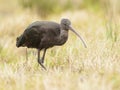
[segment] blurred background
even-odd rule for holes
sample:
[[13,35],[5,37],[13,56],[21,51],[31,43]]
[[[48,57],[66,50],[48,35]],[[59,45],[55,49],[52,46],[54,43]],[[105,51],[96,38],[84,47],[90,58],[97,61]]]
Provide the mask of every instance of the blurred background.
[[50,17],[52,15],[62,14],[63,12],[70,11],[70,12],[75,11],[86,10],[96,12],[96,13],[101,12],[108,13],[110,11],[113,13],[119,13],[120,9],[119,2],[120,4],[120,1],[118,0],[113,1],[113,0],[84,0],[58,0],[60,1],[52,0],[47,1],[45,0],[10,0],[9,2],[6,0],[0,0],[0,10],[1,18],[3,18],[9,16],[9,17],[17,14],[20,14],[24,12],[28,12],[33,14],[33,13],[38,15],[38,16],[43,18]]
[[[120,69],[119,71],[120,65],[120,7],[120,0],[0,0],[0,90],[39,90],[41,87],[41,90],[49,90],[50,88],[56,90],[115,90],[120,90]],[[76,30],[82,36],[86,42],[89,48],[85,49],[84,48],[79,40],[75,35],[70,32],[69,38],[66,44],[61,47],[55,47],[47,51],[45,65],[49,69],[45,73],[37,64],[37,57],[36,53],[37,53],[35,49],[29,49],[26,55],[26,48],[16,48],[16,37],[20,35],[25,29],[28,25],[35,21],[39,21],[43,20],[54,21],[60,23],[61,18],[68,18],[72,23],[72,25]],[[26,65],[26,57],[28,54],[28,60]]]

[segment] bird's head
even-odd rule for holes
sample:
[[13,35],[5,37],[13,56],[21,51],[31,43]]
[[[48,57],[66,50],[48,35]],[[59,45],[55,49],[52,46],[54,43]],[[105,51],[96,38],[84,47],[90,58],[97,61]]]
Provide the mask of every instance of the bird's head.
[[86,49],[87,47],[87,46],[81,36],[73,29],[71,25],[71,21],[68,19],[62,19],[61,22],[61,29],[64,30],[68,30],[66,31],[70,30],[78,36],[81,40],[85,47]]
[[70,27],[71,23],[69,19],[62,19],[61,22],[61,29],[65,30],[69,30],[69,25]]
[[22,35],[16,38],[16,46],[18,47],[22,47],[20,46],[24,47],[25,45],[24,41],[25,43],[25,37],[23,35],[22,33]]

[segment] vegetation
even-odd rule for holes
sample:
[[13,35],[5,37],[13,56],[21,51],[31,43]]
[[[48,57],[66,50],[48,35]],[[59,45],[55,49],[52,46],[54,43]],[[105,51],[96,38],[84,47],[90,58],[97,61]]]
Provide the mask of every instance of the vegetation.
[[[73,33],[69,32],[69,38],[66,44],[60,47],[54,47],[48,50],[46,54],[45,65],[48,70],[46,71],[42,70],[40,66],[38,66],[37,59],[37,53],[35,49],[16,48],[16,37],[20,35],[29,24],[37,20],[43,20],[39,15],[28,10],[21,8],[19,1],[15,0],[11,1],[8,6],[7,4],[8,0],[2,0],[0,3],[0,12],[1,14],[0,19],[2,23],[0,25],[0,90],[50,90],[48,89],[55,90],[119,90],[120,88],[120,47],[120,17],[119,13],[120,9],[118,4],[119,0],[104,0],[98,0],[99,2],[93,2],[96,0],[85,0],[85,4],[81,4],[81,7],[77,6],[78,2],[81,3],[80,0],[75,0],[72,8],[68,8],[57,13],[56,10],[53,14],[43,19],[45,20],[51,20],[59,23],[61,18],[65,17],[70,19],[74,28],[80,33],[87,43],[88,47],[87,49],[83,47],[81,41]],[[28,61],[26,58],[26,49],[28,53]],[[79,7],[79,8],[73,10],[73,7]],[[45,11],[46,14],[50,12]],[[44,6],[47,8],[50,6]],[[62,2],[63,0],[59,0]],[[46,1],[42,0],[40,1]],[[9,6],[9,8],[6,7]]]
[[[100,0],[87,0],[81,1],[77,0],[71,1],[73,0],[47,0],[49,1],[45,0],[20,0],[20,4],[23,8],[27,8],[31,10],[36,12],[43,17],[46,17],[51,15],[52,14],[58,13],[69,10],[76,10],[76,9],[78,10],[82,8],[91,9],[97,10],[101,8],[99,7],[102,6],[101,4],[105,3],[103,2],[100,3]],[[93,6],[90,4],[94,4]]]

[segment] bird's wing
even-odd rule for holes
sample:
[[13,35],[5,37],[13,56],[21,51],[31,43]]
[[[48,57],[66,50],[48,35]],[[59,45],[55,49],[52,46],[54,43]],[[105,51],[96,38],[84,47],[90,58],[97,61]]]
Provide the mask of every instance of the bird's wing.
[[33,23],[28,26],[24,32],[25,34],[26,32],[26,35],[30,33],[33,34],[37,34],[35,35],[39,34],[40,35],[44,33],[54,36],[56,36],[60,34],[60,25],[58,23],[47,21],[37,21]]
[[60,25],[56,23],[52,22],[48,22],[46,23],[42,26],[41,26],[47,35],[48,33],[49,35],[54,37],[60,35]]

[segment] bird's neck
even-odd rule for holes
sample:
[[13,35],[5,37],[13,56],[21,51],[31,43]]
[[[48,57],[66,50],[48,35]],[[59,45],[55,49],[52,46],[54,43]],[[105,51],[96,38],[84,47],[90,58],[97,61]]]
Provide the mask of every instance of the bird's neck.
[[60,34],[57,41],[58,41],[58,45],[62,45],[63,44],[67,41],[68,37],[68,31],[66,30],[61,30]]

